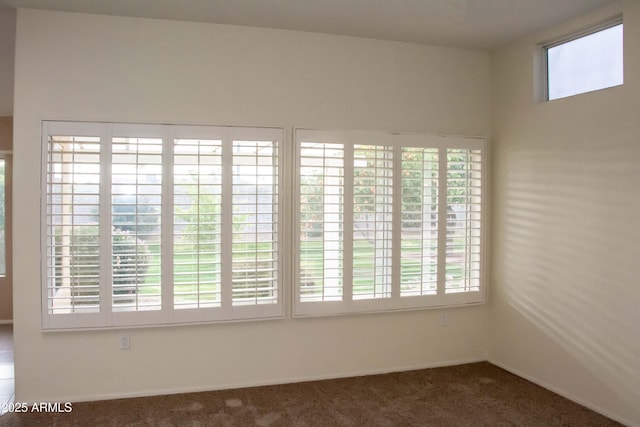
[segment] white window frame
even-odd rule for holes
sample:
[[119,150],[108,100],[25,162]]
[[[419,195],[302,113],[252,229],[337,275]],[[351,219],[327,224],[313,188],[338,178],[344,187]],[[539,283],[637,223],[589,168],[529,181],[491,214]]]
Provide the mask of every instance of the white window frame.
[[[439,150],[440,162],[446,159],[446,149],[465,149],[481,151],[481,166],[482,170],[480,210],[481,214],[480,233],[480,266],[479,289],[474,291],[451,293],[445,291],[444,263],[440,262],[438,266],[438,286],[436,295],[400,296],[400,245],[401,233],[393,231],[393,283],[390,297],[366,299],[354,299],[352,295],[352,256],[348,252],[353,249],[351,212],[345,207],[343,223],[344,227],[342,268],[343,294],[341,300],[301,301],[301,252],[300,213],[297,207],[294,216],[295,227],[294,234],[295,256],[294,274],[293,317],[329,316],[356,313],[364,313],[397,310],[407,310],[484,303],[484,250],[486,213],[485,204],[486,197],[487,153],[484,138],[433,135],[351,131],[336,131],[312,129],[294,129],[294,139],[296,166],[295,179],[294,206],[301,206],[301,176],[300,172],[301,162],[300,144],[304,141],[309,141],[340,144],[345,147],[345,151],[352,151],[355,144],[370,145],[381,145],[393,147],[394,153],[394,224],[393,229],[399,231],[401,203],[399,194],[400,182],[401,158],[397,155],[405,147],[435,148]],[[446,194],[440,190],[439,202],[439,259],[445,259],[447,222],[446,209]],[[353,195],[350,189],[353,166],[344,161],[344,205],[350,204]],[[446,168],[439,168],[439,182],[446,182],[447,176]]]
[[11,195],[12,171],[12,151],[0,151],[0,160],[5,162],[4,179],[4,206],[3,206],[5,218],[4,230],[5,234],[4,249],[4,255],[5,271],[0,274],[0,278],[5,278],[10,276],[11,264],[10,266],[11,250],[7,245],[8,241],[7,240],[8,235],[7,230],[11,225],[11,213],[9,212],[7,221],[7,206],[12,206],[7,204],[8,200],[10,203]]
[[[286,142],[284,128],[264,128],[221,126],[194,126],[84,122],[42,121],[42,190],[41,219],[42,329],[46,331],[139,327],[284,318],[284,302],[289,295],[292,317],[323,316],[480,304],[484,302],[484,242],[485,238],[487,169],[485,140],[481,138],[421,134],[301,129],[293,129],[289,136],[294,143]],[[299,135],[315,140],[343,143],[353,153],[353,145],[389,147],[393,155],[389,156],[392,180],[392,220],[387,220],[393,230],[401,230],[402,204],[398,187],[401,183],[402,158],[398,154],[406,147],[439,149],[439,162],[447,164],[447,149],[473,150],[480,153],[481,178],[479,261],[479,285],[471,290],[450,292],[445,289],[444,267],[439,265],[437,292],[433,294],[409,295],[400,293],[400,233],[391,232],[392,248],[383,247],[381,254],[391,253],[391,267],[392,285],[382,298],[354,298],[349,290],[339,301],[300,301],[300,194],[300,154],[298,140]],[[174,276],[173,241],[174,230],[173,181],[174,141],[181,139],[223,140],[227,143],[244,140],[277,141],[277,201],[273,203],[277,214],[277,301],[271,304],[237,305],[229,304],[231,283],[221,285],[227,290],[221,307],[174,308],[173,287]],[[100,243],[101,255],[110,261],[100,263],[100,286],[101,300],[100,311],[92,313],[67,313],[51,314],[49,308],[47,220],[48,208],[47,175],[49,136],[100,137],[100,218],[101,236],[106,235]],[[111,169],[111,138],[120,136],[146,138],[161,138],[163,142],[161,230],[162,238],[162,308],[154,311],[114,311],[112,305],[111,270]],[[440,209],[438,238],[439,247],[446,247],[447,214],[443,215]],[[351,254],[345,258],[347,269],[353,266],[353,233],[351,238]],[[223,166],[225,179],[230,180],[232,163],[227,161]],[[439,183],[448,180],[447,170],[439,168]],[[345,203],[353,200],[353,189],[345,188]],[[223,192],[227,201],[232,195],[228,181]],[[438,206],[446,205],[446,192],[439,196]],[[231,238],[228,230],[221,244],[229,246]],[[230,206],[223,203],[222,210],[229,219]],[[221,263],[229,265],[231,255],[227,253]],[[347,174],[352,173],[354,168],[353,164],[346,167]],[[353,227],[353,217],[346,220],[348,226]]]
[[[550,93],[549,56],[549,50],[554,48],[595,34],[602,31],[610,29],[617,26],[621,26],[624,30],[623,16],[621,15],[605,21],[569,35],[540,43],[540,47],[542,52],[542,63],[544,67],[544,100],[547,102],[592,92],[619,86],[624,85],[624,65],[622,72],[622,83],[592,88],[578,92],[550,98]],[[624,63],[624,49],[622,53],[623,57],[622,60]]]
[[[287,224],[283,187],[284,183],[285,155],[284,132],[282,128],[263,128],[220,126],[192,126],[80,122],[44,121],[42,125],[42,182],[41,225],[42,325],[43,330],[61,330],[95,328],[112,328],[174,324],[284,318],[284,300],[285,254],[283,224]],[[172,169],[174,140],[180,138],[221,139],[225,148],[235,141],[242,140],[273,141],[277,143],[277,200],[273,205],[277,209],[276,232],[277,280],[275,301],[269,304],[233,305],[231,295],[232,284],[229,276],[222,282],[222,303],[221,307],[188,309],[174,309],[173,302],[173,187]],[[65,136],[93,137],[100,136],[100,225],[100,299],[99,312],[89,313],[63,313],[51,314],[49,309],[47,221],[48,207],[47,174],[49,136]],[[123,136],[129,137],[155,137],[163,139],[161,231],[162,236],[161,257],[162,306],[159,310],[122,312],[112,310],[111,255],[111,210],[110,153],[112,136]],[[223,230],[223,265],[231,265],[230,226],[227,231]],[[227,156],[223,162],[223,181],[232,176],[231,165],[232,156],[229,149],[224,149]],[[224,183],[222,210],[227,209],[224,201],[231,201],[231,182]]]

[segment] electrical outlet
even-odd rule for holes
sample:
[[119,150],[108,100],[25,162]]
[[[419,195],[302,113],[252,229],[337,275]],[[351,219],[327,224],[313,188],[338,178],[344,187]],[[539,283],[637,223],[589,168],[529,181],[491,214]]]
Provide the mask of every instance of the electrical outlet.
[[448,314],[449,313],[445,312],[441,314],[441,326],[444,327],[448,326],[449,322],[449,319]]
[[130,335],[128,334],[123,334],[121,335],[120,336],[120,349],[123,350],[128,350],[131,348],[131,344]]

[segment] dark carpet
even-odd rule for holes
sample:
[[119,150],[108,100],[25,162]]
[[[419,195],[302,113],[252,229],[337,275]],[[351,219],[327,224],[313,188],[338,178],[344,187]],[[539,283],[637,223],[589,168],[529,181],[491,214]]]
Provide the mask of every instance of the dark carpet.
[[8,413],[0,417],[0,425],[7,426],[264,426],[619,426],[620,424],[488,363],[476,363],[458,366],[389,374],[251,388],[94,402],[74,403],[70,413]]

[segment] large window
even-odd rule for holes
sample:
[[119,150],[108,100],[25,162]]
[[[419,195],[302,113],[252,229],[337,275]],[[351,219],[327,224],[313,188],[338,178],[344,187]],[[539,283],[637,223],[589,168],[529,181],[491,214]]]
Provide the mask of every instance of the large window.
[[43,188],[42,225],[43,329],[98,328],[276,318],[284,316],[284,294],[290,295],[294,316],[326,315],[479,303],[483,301],[482,269],[484,140],[472,138],[374,132],[295,130],[293,144],[283,144],[283,129],[265,128],[57,122],[43,122]]
[[552,100],[623,84],[623,26],[620,19],[611,23],[596,28],[585,35],[583,34],[551,44],[545,46],[547,69],[548,99]]
[[283,315],[281,250],[280,169],[281,129],[257,128],[45,122],[43,128],[45,201],[43,205],[43,282],[43,325],[45,329],[118,326],[278,317]]
[[297,181],[296,281],[294,315],[306,316],[482,302],[482,191],[483,141],[479,139],[356,132],[334,132],[298,129],[296,133]]

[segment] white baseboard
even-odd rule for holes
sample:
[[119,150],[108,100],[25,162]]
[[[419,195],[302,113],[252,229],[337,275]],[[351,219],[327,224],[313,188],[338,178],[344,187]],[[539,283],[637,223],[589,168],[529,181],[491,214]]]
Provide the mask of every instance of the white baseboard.
[[489,358],[488,362],[505,370],[513,374],[570,400],[578,404],[601,414],[626,426],[633,427],[640,427],[640,423],[631,421],[620,417],[619,415],[610,413],[610,412],[592,403],[575,396],[573,394],[538,379],[534,377],[524,373],[519,370],[505,364]]
[[4,320],[0,320],[0,325],[5,324],[13,324],[13,319],[8,319]]
[[384,369],[376,369],[354,372],[347,372],[334,375],[323,376],[319,375],[315,376],[304,376],[282,380],[232,383],[224,384],[217,384],[209,386],[191,387],[186,387],[167,389],[141,390],[142,391],[130,392],[95,394],[90,396],[84,395],[71,395],[60,397],[53,399],[42,399],[38,401],[23,400],[19,395],[19,400],[30,405],[40,402],[83,402],[129,398],[146,397],[166,395],[235,389],[264,386],[288,384],[305,382],[374,375],[434,368],[460,365],[487,361],[484,357],[479,359],[469,359],[429,363]]

